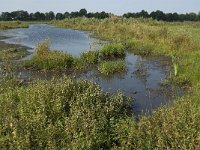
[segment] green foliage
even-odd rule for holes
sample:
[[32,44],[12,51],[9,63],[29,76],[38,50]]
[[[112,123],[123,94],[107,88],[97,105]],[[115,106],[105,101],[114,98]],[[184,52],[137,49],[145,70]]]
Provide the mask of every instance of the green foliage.
[[[11,87],[12,83],[6,83],[8,86],[1,84],[0,105],[0,149],[146,149],[188,149],[186,150],[200,149],[200,105],[199,101],[200,93],[200,73],[199,30],[199,23],[166,23],[141,19],[107,19],[103,20],[91,19],[83,19],[77,18],[54,22],[57,26],[87,30],[94,30],[97,37],[105,38],[125,46],[124,50],[128,49],[142,55],[163,54],[177,58],[173,60],[175,80],[176,82],[189,82],[191,86],[188,94],[171,103],[168,107],[163,107],[154,112],[152,116],[141,116],[136,123],[133,117],[127,116],[127,107],[130,107],[130,101],[120,93],[113,95],[102,93],[100,88],[87,81],[77,81],[72,79],[68,79],[45,81],[40,81],[30,86],[21,88]],[[106,75],[126,70],[126,65],[124,61],[119,61],[99,62],[99,71]],[[58,66],[61,64],[56,64],[63,55],[58,52],[49,52],[47,48],[44,48],[44,54],[39,52],[40,58],[38,56],[38,61],[51,62],[49,66]],[[79,58],[73,58],[72,65],[76,68],[84,68],[87,63],[94,62],[95,58],[93,54],[88,54]],[[44,57],[49,55],[53,60]],[[109,53],[108,49],[105,53]]]
[[85,63],[91,64],[95,64],[98,63],[99,52],[97,51],[93,51],[89,50],[91,51],[83,52],[80,57]]
[[60,80],[39,81],[27,87],[18,88],[15,90],[10,90],[5,93],[0,95],[0,109],[1,107],[0,116],[0,145],[1,149],[110,149],[114,142],[113,138],[114,126],[120,116],[124,116],[127,112],[127,107],[130,107],[130,100],[125,97],[120,93],[113,95],[103,93],[99,87],[88,81],[64,78]]
[[27,67],[31,66],[32,67],[42,70],[42,69],[47,70],[52,70],[59,69],[63,70],[64,69],[68,69],[72,67],[73,63],[73,57],[69,54],[58,51],[49,51],[49,46],[47,41],[40,43],[36,48],[36,53],[31,60],[27,61],[25,65]]
[[103,46],[99,53],[100,53],[100,57],[103,59],[117,58],[125,56],[125,48],[122,44],[118,43],[116,44],[111,43],[107,44],[103,45]]
[[83,59],[78,57],[74,57],[73,66],[75,70],[77,70],[81,71],[85,69],[86,67],[85,59],[84,61]]
[[105,61],[100,63],[98,69],[101,73],[107,76],[108,76],[115,73],[121,73],[126,71],[126,64],[124,60],[117,60],[113,61]]

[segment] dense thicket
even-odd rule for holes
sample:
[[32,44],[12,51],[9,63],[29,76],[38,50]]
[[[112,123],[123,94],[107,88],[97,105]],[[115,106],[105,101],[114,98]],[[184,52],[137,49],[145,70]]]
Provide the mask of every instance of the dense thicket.
[[0,16],[0,20],[5,21],[17,20],[24,21],[45,20],[52,20],[56,19],[57,20],[61,20],[67,18],[85,17],[92,18],[96,18],[101,19],[108,18],[109,16],[109,14],[105,12],[88,13],[86,9],[82,9],[79,11],[73,12],[69,13],[69,12],[62,13],[58,13],[56,14],[53,12],[52,11],[44,13],[40,12],[30,13],[30,15],[27,11],[19,10],[21,11],[6,12],[2,12]]
[[141,12],[135,13],[127,13],[122,16],[128,18],[129,18],[133,17],[131,18],[141,18],[139,17],[148,18],[152,18],[156,20],[160,20],[172,22],[173,21],[200,21],[200,13],[197,14],[192,12],[192,13],[181,14],[175,13],[165,13],[159,10],[151,12],[152,13],[148,13],[147,11],[142,10]]

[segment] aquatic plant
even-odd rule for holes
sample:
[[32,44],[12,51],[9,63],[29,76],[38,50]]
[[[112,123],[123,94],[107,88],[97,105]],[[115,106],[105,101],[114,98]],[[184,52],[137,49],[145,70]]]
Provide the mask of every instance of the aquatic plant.
[[121,73],[126,71],[126,62],[123,60],[116,60],[114,61],[104,61],[99,64],[98,69],[100,72],[101,73],[104,75],[108,76],[115,73]]
[[73,67],[75,70],[82,71],[86,69],[87,63],[86,65],[85,60],[79,57],[74,57],[73,60],[74,58],[73,63]]
[[125,48],[122,44],[118,43],[107,43],[106,45],[105,43],[99,52],[100,58],[103,59],[118,58],[125,56]]
[[43,70],[53,70],[57,69],[62,70],[71,68],[73,64],[73,59],[72,55],[69,54],[64,52],[58,51],[51,51],[49,50],[49,46],[48,41],[44,41],[44,42],[39,43],[36,48],[36,52],[32,59],[31,60],[25,61],[25,67],[32,67],[36,69]]
[[99,56],[99,52],[97,51],[93,51],[92,50],[85,52],[81,53],[80,58],[86,63],[90,64],[94,64],[98,63]]

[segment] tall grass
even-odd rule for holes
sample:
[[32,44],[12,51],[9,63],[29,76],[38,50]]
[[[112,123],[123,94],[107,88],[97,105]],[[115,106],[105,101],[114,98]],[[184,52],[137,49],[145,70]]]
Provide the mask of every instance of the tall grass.
[[6,29],[21,28],[27,28],[29,24],[25,22],[17,21],[0,21],[0,29],[6,30]]
[[[55,25],[59,27],[71,28],[83,30],[90,30],[95,31],[94,36],[110,40],[116,42],[120,42],[126,45],[129,42],[128,48],[133,50],[137,49],[136,50],[144,45],[152,45],[150,53],[158,54],[168,54],[172,51],[179,53],[183,51],[189,51],[195,49],[197,45],[192,39],[191,35],[187,31],[186,24],[179,24],[167,23],[155,21],[148,19],[149,20],[135,19],[115,19],[117,20],[107,19],[102,20],[94,19],[85,19],[77,18],[75,19],[68,19],[60,21],[51,22]],[[129,41],[134,41],[132,45]],[[182,27],[179,30],[178,27]],[[137,41],[137,45],[135,44]],[[142,54],[142,52],[139,53]]]
[[27,61],[25,65],[28,67],[29,66],[31,66],[37,69],[43,70],[41,69],[47,70],[51,70],[60,69],[58,70],[68,69],[72,67],[73,63],[73,58],[70,54],[58,51],[50,51],[49,49],[49,45],[47,41],[39,43],[37,47],[36,48],[36,53],[30,61]]
[[124,60],[117,60],[113,61],[104,61],[99,64],[98,69],[100,72],[101,73],[106,76],[113,75],[111,74],[117,73],[121,73],[126,71],[126,64]]
[[125,55],[125,48],[122,44],[118,43],[115,44],[111,43],[107,43],[109,44],[104,44],[99,53],[101,54],[99,54],[102,59],[108,59],[117,58],[124,57]]

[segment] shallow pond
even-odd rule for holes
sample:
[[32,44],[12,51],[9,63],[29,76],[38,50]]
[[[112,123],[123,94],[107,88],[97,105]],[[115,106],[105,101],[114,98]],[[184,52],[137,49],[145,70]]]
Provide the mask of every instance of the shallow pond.
[[[127,53],[125,58],[127,65],[128,69],[126,73],[122,74],[116,74],[111,77],[107,78],[103,76],[95,69],[88,70],[83,73],[79,73],[75,75],[77,79],[78,78],[88,79],[92,80],[97,84],[101,86],[103,91],[114,93],[120,90],[133,99],[133,112],[137,115],[142,113],[151,112],[160,106],[167,104],[176,96],[181,94],[182,92],[179,88],[172,85],[164,86],[161,83],[165,80],[171,69],[171,62],[168,58],[164,57],[149,57],[145,58],[135,55],[131,53]],[[88,34],[84,32],[68,29],[63,29],[59,28],[51,27],[47,25],[30,25],[29,29],[17,29],[0,32],[0,36],[4,36],[11,37],[4,40],[5,42],[24,45],[34,48],[37,43],[43,40],[48,38],[51,42],[51,49],[57,49],[61,50],[66,51],[74,55],[78,55],[82,52],[88,50],[93,43],[98,40],[90,38]],[[24,70],[19,72],[18,77],[26,80],[42,78],[42,79],[47,78],[54,76],[60,77],[62,73],[47,73],[28,70]]]
[[93,38],[90,38],[89,34],[80,31],[68,29],[57,28],[44,24],[33,24],[28,27],[30,28],[25,28],[6,30],[0,31],[0,36],[3,37],[3,36],[10,37],[3,40],[7,43],[14,44],[18,44],[32,48],[36,48],[34,47],[40,42],[45,40],[49,40],[51,50],[55,50],[66,51],[73,55],[78,55],[82,52],[83,52],[92,48],[96,48],[96,46],[95,42],[98,42],[98,40]]

